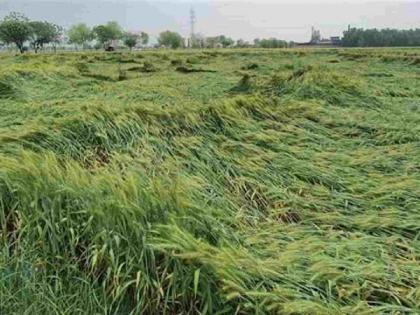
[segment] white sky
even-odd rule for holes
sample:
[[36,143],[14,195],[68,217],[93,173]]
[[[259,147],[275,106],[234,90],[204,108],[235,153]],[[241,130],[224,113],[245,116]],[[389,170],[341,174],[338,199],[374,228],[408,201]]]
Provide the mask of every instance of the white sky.
[[66,26],[80,22],[85,22],[91,26],[111,20],[115,20],[128,29],[133,31],[142,30],[155,34],[167,29],[175,30],[186,36],[189,32],[189,10],[192,4],[197,14],[196,31],[206,35],[226,34],[236,39],[241,38],[249,40],[259,37],[275,37],[288,40],[303,41],[309,40],[311,26],[318,28],[324,37],[339,35],[346,29],[348,24],[359,27],[370,28],[374,27],[381,28],[389,27],[394,28],[420,28],[420,1],[362,0],[333,1],[329,0],[245,0],[197,0],[193,1],[177,0],[143,1],[137,0],[0,0],[0,18],[12,11],[19,11],[25,13],[29,18],[48,20]]

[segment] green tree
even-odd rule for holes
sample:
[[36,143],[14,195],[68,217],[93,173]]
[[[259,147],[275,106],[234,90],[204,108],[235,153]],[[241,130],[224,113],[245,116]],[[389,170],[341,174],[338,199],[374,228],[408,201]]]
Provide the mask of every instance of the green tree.
[[226,35],[220,35],[218,36],[205,38],[204,45],[202,46],[209,48],[221,47],[225,48],[233,45],[234,44],[234,40],[225,36]]
[[176,49],[183,46],[183,39],[181,35],[175,32],[167,31],[166,31],[159,34],[158,41],[159,45],[174,49]]
[[249,47],[249,43],[248,42],[243,40],[244,39],[239,39],[238,41],[237,39],[236,46],[236,47],[240,48],[244,48]]
[[86,24],[82,23],[74,25],[68,30],[69,43],[72,44],[84,46],[90,41],[93,39],[94,35],[92,31]]
[[44,21],[30,21],[29,25],[31,29],[30,40],[31,45],[34,49],[37,54],[38,50],[43,48],[45,44],[53,43],[58,41],[62,33],[62,29],[60,26]]
[[290,45],[288,42],[274,38],[271,38],[267,39],[255,39],[254,41],[254,45],[255,47],[264,48],[286,48]]
[[138,41],[139,37],[139,35],[131,33],[126,33],[124,36],[124,42],[125,46],[127,46],[130,50],[131,51],[133,47],[135,47]]
[[206,37],[205,40],[205,47],[208,48],[216,48],[219,43],[219,37],[215,36],[217,37]]
[[7,16],[0,22],[0,40],[7,44],[14,43],[21,53],[25,52],[24,51],[24,45],[25,41],[29,40],[31,33],[31,28],[28,20],[25,16],[21,14],[16,12],[12,12]]
[[121,38],[123,34],[122,29],[117,22],[108,22],[107,24],[94,27],[93,32],[95,34],[96,38],[100,44],[101,43],[104,47],[109,44],[113,41]]
[[343,33],[342,45],[346,47],[378,47],[401,46],[420,46],[420,29],[399,30],[397,29],[366,29],[350,28]]
[[147,33],[143,32],[141,32],[140,37],[140,43],[143,45],[147,45],[149,41],[149,35]]
[[226,35],[221,35],[219,36],[219,40],[220,44],[224,47],[222,48],[226,48],[230,46],[234,45],[234,42],[235,43],[233,39],[225,36]]

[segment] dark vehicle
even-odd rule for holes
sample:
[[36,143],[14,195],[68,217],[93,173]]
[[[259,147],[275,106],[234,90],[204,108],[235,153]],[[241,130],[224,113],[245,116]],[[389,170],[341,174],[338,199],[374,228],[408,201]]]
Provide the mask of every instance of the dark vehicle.
[[114,52],[115,50],[116,49],[112,46],[109,46],[105,48],[105,51],[110,52]]

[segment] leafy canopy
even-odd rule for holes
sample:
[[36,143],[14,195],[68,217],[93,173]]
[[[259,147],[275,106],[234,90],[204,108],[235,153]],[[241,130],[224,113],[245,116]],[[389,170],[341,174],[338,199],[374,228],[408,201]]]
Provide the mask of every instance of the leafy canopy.
[[220,46],[224,48],[231,46],[234,44],[234,40],[224,35],[220,35],[218,36],[210,37],[206,37],[204,40],[204,47],[209,48],[214,48]]
[[288,43],[286,41],[274,38],[262,39],[257,38],[257,39],[254,40],[254,46],[262,48],[283,48],[288,47]]
[[99,25],[94,28],[93,31],[95,35],[97,40],[102,44],[109,44],[112,40],[116,40],[121,38],[123,33],[121,26],[116,22],[112,21],[104,25]]
[[15,44],[22,54],[24,50],[24,42],[28,40],[30,37],[32,30],[30,26],[29,21],[27,17],[21,14],[16,12],[12,12],[7,16],[0,22],[0,40],[7,44]]
[[149,41],[149,35],[147,33],[143,32],[141,32],[140,37],[140,43],[143,45],[147,45]]
[[343,33],[342,44],[345,47],[387,47],[408,46],[412,47],[416,46],[420,46],[420,28],[404,30],[392,29],[367,29],[351,28]]
[[73,25],[68,31],[69,43],[72,44],[83,45],[92,40],[94,36],[94,35],[92,31],[87,25],[83,23],[78,23],[80,24]]
[[222,45],[225,48],[233,45],[234,44],[234,40],[232,38],[228,37],[227,37],[224,35],[220,35],[218,39],[218,40]]
[[131,50],[137,43],[139,38],[139,34],[127,33],[124,36],[124,44]]
[[60,37],[62,33],[62,29],[60,26],[44,21],[30,21],[29,24],[31,30],[30,39],[31,44],[34,48],[35,52],[36,52],[46,44],[54,42],[58,42]]
[[175,32],[167,31],[160,33],[158,40],[159,45],[175,49],[181,47],[183,43],[183,39],[181,35]]

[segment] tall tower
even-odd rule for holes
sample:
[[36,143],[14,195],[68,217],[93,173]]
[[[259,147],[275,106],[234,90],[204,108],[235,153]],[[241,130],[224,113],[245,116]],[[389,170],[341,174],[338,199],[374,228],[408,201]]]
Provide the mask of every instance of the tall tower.
[[191,7],[190,12],[190,32],[191,30],[190,37],[190,48],[192,48],[194,46],[195,42],[195,31],[196,15],[193,7]]
[[320,31],[316,29],[312,26],[311,30],[312,36],[311,34],[311,39],[310,43],[313,44],[319,44],[319,43],[321,40],[321,36]]

